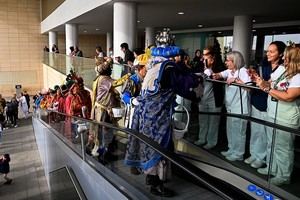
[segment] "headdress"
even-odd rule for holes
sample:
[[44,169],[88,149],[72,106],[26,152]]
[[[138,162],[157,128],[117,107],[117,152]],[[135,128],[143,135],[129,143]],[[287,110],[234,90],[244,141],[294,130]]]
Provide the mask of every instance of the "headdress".
[[138,56],[137,56],[135,60],[134,61],[133,65],[135,66],[140,65],[146,65],[148,63],[149,57],[147,54],[142,54]]
[[160,33],[156,35],[156,43],[157,47],[153,48],[152,49],[152,53],[151,51],[152,56],[159,56],[167,58],[172,57],[173,57],[179,54],[180,47],[175,46],[174,42],[175,40],[175,36],[170,33],[170,29],[166,28],[164,28],[163,31],[159,32]]
[[95,71],[100,74],[103,74],[105,71],[110,70],[111,70],[112,66],[112,61],[109,57],[109,59],[99,58],[95,58],[95,65],[96,63]]

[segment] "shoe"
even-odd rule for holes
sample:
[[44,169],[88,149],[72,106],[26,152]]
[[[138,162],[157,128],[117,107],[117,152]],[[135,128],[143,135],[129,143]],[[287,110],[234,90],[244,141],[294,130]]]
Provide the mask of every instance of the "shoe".
[[226,156],[226,159],[230,161],[241,161],[244,159],[242,157],[238,157],[233,155],[228,155],[230,156]]
[[203,148],[208,150],[214,148],[216,146],[211,144],[205,144],[207,145],[203,146]]
[[252,156],[251,156],[249,157],[243,161],[247,164],[251,164],[252,163],[257,159]]
[[200,146],[204,145],[206,143],[204,141],[198,140],[195,142],[194,143],[195,145]]
[[226,157],[231,155],[231,153],[228,149],[228,151],[222,151],[221,154]]
[[252,162],[250,166],[254,168],[261,168],[262,167],[264,163],[260,160],[257,159],[253,162]]
[[11,179],[7,181],[3,184],[8,185],[12,183],[12,179]]
[[151,185],[150,192],[153,194],[157,196],[166,197],[170,197],[174,196],[174,192],[171,190],[165,187],[162,184],[156,187],[152,186]]
[[290,179],[288,178],[274,177],[270,179],[270,183],[275,185],[278,186],[285,184],[290,184]]
[[268,166],[264,168],[260,168],[256,171],[259,173],[263,175],[268,175],[269,173],[269,167]]

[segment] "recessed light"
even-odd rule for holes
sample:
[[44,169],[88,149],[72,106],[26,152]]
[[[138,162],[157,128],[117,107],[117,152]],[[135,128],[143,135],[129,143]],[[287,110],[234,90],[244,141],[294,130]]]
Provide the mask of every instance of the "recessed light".
[[221,34],[223,32],[219,31],[218,34]]
[[251,21],[254,23],[257,21],[254,19]]
[[96,27],[96,31],[99,31],[101,29],[97,28]]
[[137,19],[137,23],[140,23],[142,21],[138,20]]
[[82,31],[86,33],[88,31],[86,30]]
[[184,15],[184,12],[181,11],[176,14],[180,15]]
[[203,26],[204,25],[201,24],[197,25],[199,28],[202,28]]
[[253,28],[252,32],[256,32],[255,28],[254,30]]

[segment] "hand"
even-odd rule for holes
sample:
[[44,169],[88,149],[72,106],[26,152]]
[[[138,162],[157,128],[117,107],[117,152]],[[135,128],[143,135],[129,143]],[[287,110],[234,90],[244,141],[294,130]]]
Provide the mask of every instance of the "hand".
[[216,79],[220,79],[221,77],[219,73],[213,73],[212,76],[212,78],[216,80]]
[[235,82],[236,78],[230,78],[226,80],[227,84],[229,85]]

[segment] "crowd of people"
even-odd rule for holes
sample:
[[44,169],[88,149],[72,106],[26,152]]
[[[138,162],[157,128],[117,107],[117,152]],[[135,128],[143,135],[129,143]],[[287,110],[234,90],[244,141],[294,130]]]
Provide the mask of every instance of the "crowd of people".
[[[141,133],[159,144],[165,149],[173,150],[172,134],[173,128],[173,118],[176,96],[181,96],[197,104],[200,112],[220,112],[225,105],[227,113],[245,115],[290,127],[298,129],[300,124],[300,50],[298,46],[286,46],[283,42],[275,41],[269,45],[266,57],[262,66],[247,66],[241,53],[237,51],[228,52],[225,63],[222,62],[220,54],[214,47],[206,47],[203,51],[197,50],[192,61],[184,51],[177,47],[169,39],[157,37],[157,46],[145,51],[138,49],[131,53],[127,43],[122,43],[120,47],[124,53],[124,59],[116,58],[118,62],[130,66],[121,79],[115,80],[111,78],[112,68],[112,59],[106,56],[100,47],[96,47],[96,77],[94,81],[91,96],[84,88],[83,79],[72,72],[68,77],[65,85],[57,86],[52,90],[44,90],[36,95],[35,102],[35,108],[44,108],[61,112],[71,116],[76,116],[117,125],[120,117],[114,117],[113,108],[120,108],[123,101],[127,111],[125,117],[125,126]],[[257,169],[258,173],[272,175],[271,183],[276,185],[289,184],[293,169],[294,153],[294,135],[285,131],[275,129],[251,121],[250,157],[244,158],[246,150],[246,138],[247,120],[233,117],[226,117],[226,127],[228,150],[220,152],[228,161],[242,161]],[[163,157],[151,148],[134,137],[130,135],[125,157],[125,164],[129,166],[133,174],[146,173],[146,182],[151,185],[151,193],[161,196],[172,196],[173,192],[163,186],[163,178],[160,173],[168,163]],[[87,145],[87,152],[95,157],[112,155],[111,145],[114,140],[114,135],[112,130],[96,124],[89,128],[89,139]],[[199,126],[198,137],[194,144],[207,149],[213,149],[218,143],[220,116],[198,114]],[[65,122],[69,127],[70,132],[76,131],[76,124],[66,116]],[[250,83],[257,85],[257,89],[248,89],[231,84],[233,83],[244,85]],[[224,80],[226,85],[211,80]],[[115,88],[122,86],[121,93]],[[164,35],[169,35],[168,31],[164,30]],[[57,117],[52,117],[53,121],[60,119]],[[271,148],[273,142],[274,149],[272,154]]]

